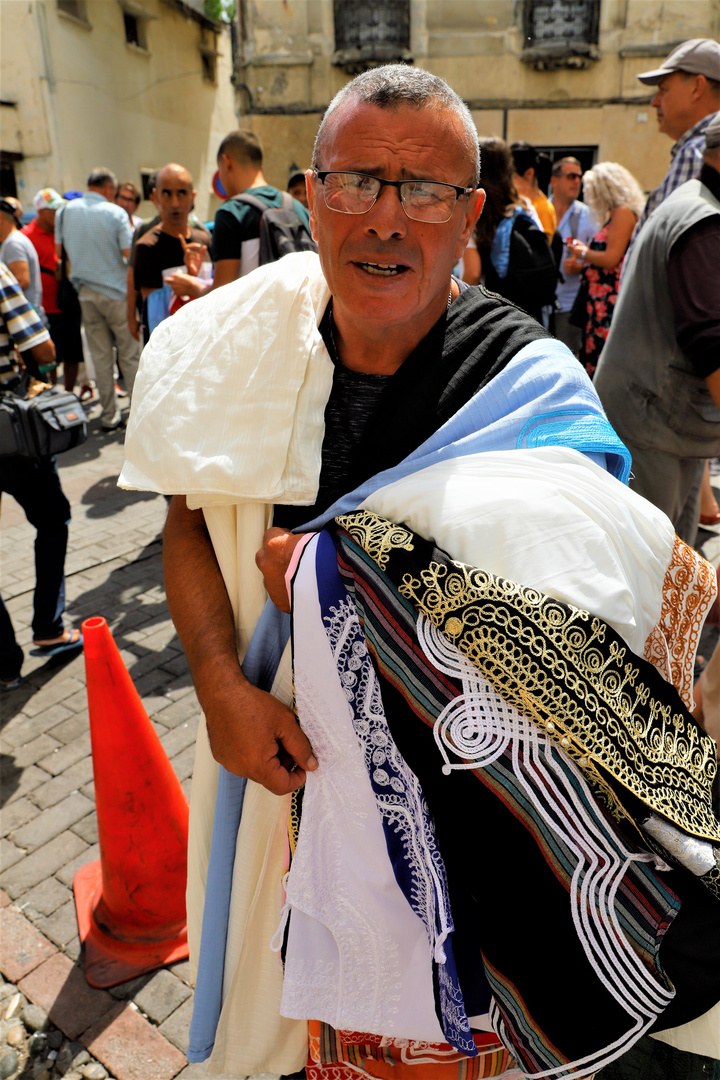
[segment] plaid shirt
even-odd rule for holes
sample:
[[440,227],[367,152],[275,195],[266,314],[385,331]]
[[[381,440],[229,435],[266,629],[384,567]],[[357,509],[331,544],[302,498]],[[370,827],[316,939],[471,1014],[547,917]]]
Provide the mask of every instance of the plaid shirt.
[[660,185],[650,193],[636,228],[636,234],[652,212],[675,190],[687,181],[698,177],[703,163],[703,154],[705,141],[704,132],[715,114],[709,114],[685,132],[672,148],[670,168]]
[[48,340],[50,336],[36,312],[27,300],[16,279],[4,263],[0,262],[0,382],[9,375],[14,373],[13,352],[14,348],[22,353]]

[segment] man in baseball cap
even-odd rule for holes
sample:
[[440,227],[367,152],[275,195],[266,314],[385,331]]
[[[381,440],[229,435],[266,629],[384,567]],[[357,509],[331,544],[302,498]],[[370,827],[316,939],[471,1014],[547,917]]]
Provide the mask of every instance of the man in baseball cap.
[[663,181],[649,196],[635,233],[635,238],[649,215],[669,194],[686,181],[698,176],[702,166],[705,130],[713,116],[720,108],[720,42],[707,38],[687,40],[676,47],[657,69],[639,74],[638,79],[644,84],[657,88],[651,103],[656,109],[659,130],[676,141],[671,151],[671,165]]
[[47,187],[38,191],[33,200],[33,204],[34,208],[38,213],[42,210],[56,211],[62,207],[65,201],[61,195],[53,187]]

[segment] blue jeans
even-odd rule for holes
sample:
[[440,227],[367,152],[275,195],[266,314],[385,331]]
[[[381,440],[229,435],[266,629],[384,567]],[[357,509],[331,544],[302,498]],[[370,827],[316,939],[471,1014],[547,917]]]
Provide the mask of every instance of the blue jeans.
[[[65,587],[64,566],[71,512],[69,503],[62,490],[55,457],[37,460],[20,457],[0,459],[0,492],[7,492],[22,506],[28,520],[37,530],[34,549],[35,554],[36,584],[34,594],[33,637],[37,640],[58,638],[63,632],[63,615],[65,607]],[[6,681],[18,675],[24,655],[16,642],[12,624],[3,603],[0,612],[0,678]]]

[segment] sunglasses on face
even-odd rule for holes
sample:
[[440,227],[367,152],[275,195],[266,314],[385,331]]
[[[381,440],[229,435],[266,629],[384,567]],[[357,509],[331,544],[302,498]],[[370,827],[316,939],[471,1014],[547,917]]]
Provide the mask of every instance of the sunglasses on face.
[[568,172],[562,174],[561,173],[562,177],[567,179],[574,180],[582,180],[582,174],[578,172]]

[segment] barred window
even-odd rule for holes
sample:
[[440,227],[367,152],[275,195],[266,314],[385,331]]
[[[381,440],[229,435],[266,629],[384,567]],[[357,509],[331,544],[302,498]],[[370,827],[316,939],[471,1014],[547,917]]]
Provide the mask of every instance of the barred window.
[[525,0],[524,15],[525,46],[522,53],[522,60],[533,64],[538,70],[549,70],[561,67],[587,67],[600,56],[598,47],[599,33],[600,0]]
[[360,71],[374,63],[384,63],[402,60],[410,60],[410,0],[334,0],[335,52],[334,63],[347,67],[356,67]]

